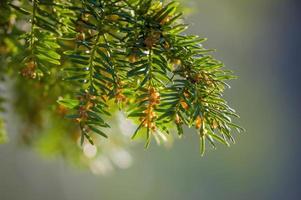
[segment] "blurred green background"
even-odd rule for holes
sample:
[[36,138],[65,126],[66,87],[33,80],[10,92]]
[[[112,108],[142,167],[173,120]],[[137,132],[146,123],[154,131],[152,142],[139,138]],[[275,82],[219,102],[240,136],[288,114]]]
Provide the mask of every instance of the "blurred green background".
[[[185,0],[185,4],[195,10],[187,19],[191,26],[188,32],[210,38],[205,47],[217,49],[216,57],[225,62],[227,67],[235,71],[240,78],[231,82],[232,88],[226,92],[226,97],[241,116],[240,124],[247,129],[246,133],[236,136],[238,142],[230,148],[219,146],[216,151],[210,150],[202,159],[199,154],[199,146],[197,136],[192,132],[187,132],[184,139],[176,140],[172,148],[166,149],[153,143],[148,151],[143,149],[143,144],[137,145],[131,150],[134,160],[130,168],[122,170],[117,170],[105,176],[96,176],[85,170],[80,170],[58,159],[49,159],[42,157],[32,150],[21,147],[14,140],[17,130],[14,120],[8,123],[10,142],[0,146],[0,200],[13,200],[17,199],[28,200],[80,200],[84,199],[95,200],[105,199],[122,200],[149,200],[153,199],[164,200],[211,200],[224,199],[251,200],[301,199],[299,171],[300,167],[300,149],[298,144],[301,139],[299,122],[300,122],[300,67],[301,28],[300,24],[301,14],[299,13],[300,1],[293,0]],[[15,114],[10,114],[12,119]]]

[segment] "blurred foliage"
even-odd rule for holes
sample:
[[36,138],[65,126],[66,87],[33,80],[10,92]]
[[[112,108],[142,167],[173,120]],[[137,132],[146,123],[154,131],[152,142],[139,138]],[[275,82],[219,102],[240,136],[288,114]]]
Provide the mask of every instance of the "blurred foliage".
[[0,121],[0,144],[5,143],[7,140],[6,132],[5,131],[4,123],[1,119]]
[[[131,138],[146,138],[146,148],[153,137],[159,142],[167,142],[171,140],[170,130],[174,130],[180,136],[184,135],[183,126],[194,127],[200,141],[201,155],[205,152],[206,140],[215,148],[217,141],[226,145],[234,141],[232,130],[242,131],[243,129],[231,122],[231,117],[239,117],[222,97],[223,92],[229,85],[224,81],[235,78],[230,70],[223,70],[223,64],[210,55],[210,51],[201,46],[205,39],[182,33],[188,28],[182,21],[177,2],[164,2],[157,0],[83,0],[79,1],[57,0],[9,1],[1,1],[0,24],[1,79],[5,81],[12,78],[14,82],[13,90],[14,96],[11,100],[22,121],[21,135],[25,144],[32,145],[47,155],[59,155],[70,161],[88,166],[96,173],[101,173],[110,168],[112,162],[121,167],[127,167],[131,159],[126,149],[130,146],[128,136],[121,132],[127,132],[126,127],[121,127],[122,131],[117,128],[118,119],[125,120],[124,115],[132,120],[137,125]],[[127,127],[134,128],[128,122]],[[4,130],[1,123],[0,130]]]

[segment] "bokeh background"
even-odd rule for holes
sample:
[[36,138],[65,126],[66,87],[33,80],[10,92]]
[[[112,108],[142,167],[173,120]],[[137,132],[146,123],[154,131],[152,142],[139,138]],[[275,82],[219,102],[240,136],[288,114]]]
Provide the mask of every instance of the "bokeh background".
[[[296,200],[301,198],[301,179],[300,175],[301,163],[300,107],[301,43],[301,17],[299,0],[185,0],[186,5],[194,10],[187,19],[191,26],[189,32],[210,38],[204,46],[219,49],[215,55],[226,63],[227,67],[233,70],[240,78],[231,83],[233,89],[226,91],[226,97],[241,116],[240,123],[248,132],[236,136],[238,142],[230,148],[219,146],[217,150],[207,152],[206,157],[200,158],[197,137],[193,132],[188,132],[183,140],[176,140],[172,148],[167,149],[161,146],[152,145],[148,150],[143,150],[143,144],[134,146],[131,151],[134,159],[132,166],[127,169],[115,171],[104,176],[96,176],[87,170],[81,170],[68,164],[60,159],[51,159],[43,157],[33,150],[19,146],[15,140],[17,129],[14,120],[8,123],[10,142],[0,146],[0,200],[7,200],[81,200],[85,199],[94,200],[151,200],[155,199],[160,200],[214,200],[223,199],[246,200],[268,200],[283,199]],[[12,119],[15,114],[10,114]]]

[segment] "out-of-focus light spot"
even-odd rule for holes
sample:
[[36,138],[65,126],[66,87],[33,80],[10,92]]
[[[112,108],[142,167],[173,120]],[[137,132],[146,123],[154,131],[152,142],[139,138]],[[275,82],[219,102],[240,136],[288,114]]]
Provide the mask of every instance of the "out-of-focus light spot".
[[150,54],[150,51],[148,50],[146,50],[142,52],[145,54],[148,55]]
[[95,157],[97,153],[97,149],[96,146],[89,144],[91,143],[86,143],[85,145],[84,143],[83,151],[85,156],[89,158],[91,158]]
[[111,157],[112,161],[120,168],[125,169],[130,167],[133,161],[132,156],[126,151],[121,149],[117,149],[113,151]]
[[120,129],[122,134],[128,137],[129,136],[131,136],[135,130],[135,127],[132,122],[125,117],[124,114],[120,113],[118,113],[118,121],[119,129]]
[[91,169],[92,173],[99,175],[101,174],[104,175],[108,174],[113,171],[113,166],[111,162],[108,158],[102,156],[102,157],[97,158],[97,159],[92,162],[91,161],[90,167],[90,171]]

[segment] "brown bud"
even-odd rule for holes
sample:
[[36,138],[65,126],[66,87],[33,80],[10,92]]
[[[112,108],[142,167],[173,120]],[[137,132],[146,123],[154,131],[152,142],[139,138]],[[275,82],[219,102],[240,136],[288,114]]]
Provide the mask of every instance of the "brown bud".
[[76,39],[80,41],[84,41],[85,39],[85,33],[82,32],[77,34]]
[[57,113],[60,115],[65,115],[67,112],[68,111],[66,107],[64,106],[59,104],[57,108]]
[[128,58],[128,59],[130,63],[134,63],[137,62],[138,58],[136,54],[131,54]]
[[182,107],[186,110],[190,109],[189,108],[188,104],[184,101],[182,100],[180,103]]
[[168,42],[164,42],[163,46],[165,49],[169,49],[170,48],[170,44]]
[[167,16],[160,21],[160,25],[163,25],[169,22],[171,18],[170,16]]
[[31,62],[28,62],[26,67],[29,69],[35,69],[36,65],[34,61],[29,61]]
[[196,129],[200,129],[202,124],[202,118],[199,116],[198,116],[195,121],[195,125]]
[[186,98],[189,98],[190,96],[188,92],[186,91],[183,93]]
[[85,110],[88,110],[94,106],[94,103],[90,102],[87,102],[85,106]]
[[213,120],[212,124],[212,128],[215,129],[219,127],[219,125],[217,121],[215,120]]
[[151,128],[152,131],[156,131],[156,125],[153,123],[152,123],[150,128]]
[[150,36],[148,37],[144,40],[144,44],[149,48],[152,48],[156,41],[153,37]]
[[182,63],[180,59],[172,59],[171,63],[175,65],[180,65]]
[[181,122],[181,120],[178,114],[175,115],[175,120],[176,124],[180,124]]
[[20,73],[21,73],[21,75],[28,78],[32,78],[32,79],[36,78],[36,73],[35,71],[36,65],[34,61],[31,61],[25,64],[27,65],[22,69]]
[[127,99],[126,98],[122,93],[117,93],[116,97],[115,97],[117,102],[123,102]]
[[143,123],[144,128],[145,127],[148,127],[148,121],[146,119]]
[[149,93],[152,94],[157,91],[155,89],[154,87],[150,87],[149,89]]
[[194,78],[194,82],[199,83],[200,82],[202,77],[201,74],[195,74],[193,80]]

